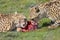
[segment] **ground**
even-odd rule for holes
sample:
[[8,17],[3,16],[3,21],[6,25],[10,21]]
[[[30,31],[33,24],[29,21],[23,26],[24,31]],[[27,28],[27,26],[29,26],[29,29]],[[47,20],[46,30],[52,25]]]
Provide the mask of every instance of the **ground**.
[[[48,19],[45,19],[41,21],[39,27],[41,26],[45,26],[46,27],[43,27],[37,30],[29,32],[15,32],[17,31],[8,32],[0,33],[0,40],[60,40],[60,28],[56,28],[55,30],[50,30],[46,28],[48,27],[44,25],[42,24],[47,22],[48,23],[51,21],[49,20],[48,22]],[[29,14],[29,7],[32,5],[34,5],[38,3],[42,2],[42,3],[47,1],[49,0],[0,0],[0,13],[14,13],[15,11],[19,12],[23,12],[24,14],[27,18],[28,20],[29,18],[28,19]]]

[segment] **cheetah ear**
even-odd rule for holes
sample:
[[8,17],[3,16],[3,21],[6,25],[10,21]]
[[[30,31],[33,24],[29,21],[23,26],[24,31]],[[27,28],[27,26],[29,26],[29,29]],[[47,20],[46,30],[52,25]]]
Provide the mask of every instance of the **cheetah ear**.
[[17,11],[15,11],[15,15],[17,15]]

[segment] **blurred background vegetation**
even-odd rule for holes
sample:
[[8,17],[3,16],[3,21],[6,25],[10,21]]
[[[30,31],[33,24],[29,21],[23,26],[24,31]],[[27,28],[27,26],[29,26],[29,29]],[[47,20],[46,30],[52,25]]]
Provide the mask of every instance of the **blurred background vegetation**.
[[36,4],[48,1],[49,0],[0,0],[0,13],[14,13],[16,11],[20,13],[22,13],[26,16],[28,17],[29,15],[29,7],[33,5],[37,5]]

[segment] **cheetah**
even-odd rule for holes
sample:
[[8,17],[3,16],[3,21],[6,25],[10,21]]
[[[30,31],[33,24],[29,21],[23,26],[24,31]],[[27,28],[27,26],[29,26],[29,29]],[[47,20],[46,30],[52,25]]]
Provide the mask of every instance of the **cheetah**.
[[56,27],[60,26],[60,0],[53,0],[55,1],[51,1],[44,3],[39,4],[30,8],[30,18],[33,19],[38,22],[40,19],[44,18],[48,18],[54,23],[49,26],[48,27],[48,28],[53,29],[58,28]]
[[18,14],[14,13],[10,13],[12,14],[0,14],[0,32],[4,32],[11,31],[17,27],[25,27],[27,23],[26,21],[26,17],[24,15],[17,13]]

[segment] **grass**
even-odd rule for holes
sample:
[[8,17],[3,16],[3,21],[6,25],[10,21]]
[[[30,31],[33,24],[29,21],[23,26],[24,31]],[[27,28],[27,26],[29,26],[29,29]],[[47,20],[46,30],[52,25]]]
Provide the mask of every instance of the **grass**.
[[37,31],[25,32],[26,33],[22,32],[12,32],[0,33],[0,40],[60,40],[59,36],[60,38],[60,28],[58,28],[54,30],[48,30],[48,29],[44,27],[44,28],[36,30]]
[[16,11],[20,13],[23,13],[27,18],[29,15],[29,10],[30,6],[35,5],[38,3],[43,2],[49,1],[47,0],[0,0],[0,13],[14,13]]
[[[54,29],[56,30],[50,30],[46,28],[48,27],[44,27],[42,28],[34,31],[28,32],[18,32],[14,31],[10,32],[6,32],[2,33],[1,31],[0,35],[0,40],[60,40],[60,28]],[[28,19],[29,14],[29,10],[30,6],[35,5],[42,2],[43,3],[47,1],[50,1],[48,0],[0,0],[0,13],[14,13],[16,11],[20,13],[23,13],[27,18]],[[39,24],[39,28],[41,26],[45,26],[44,22],[45,23],[49,23],[50,21],[51,20],[44,18],[46,19],[42,19]]]

